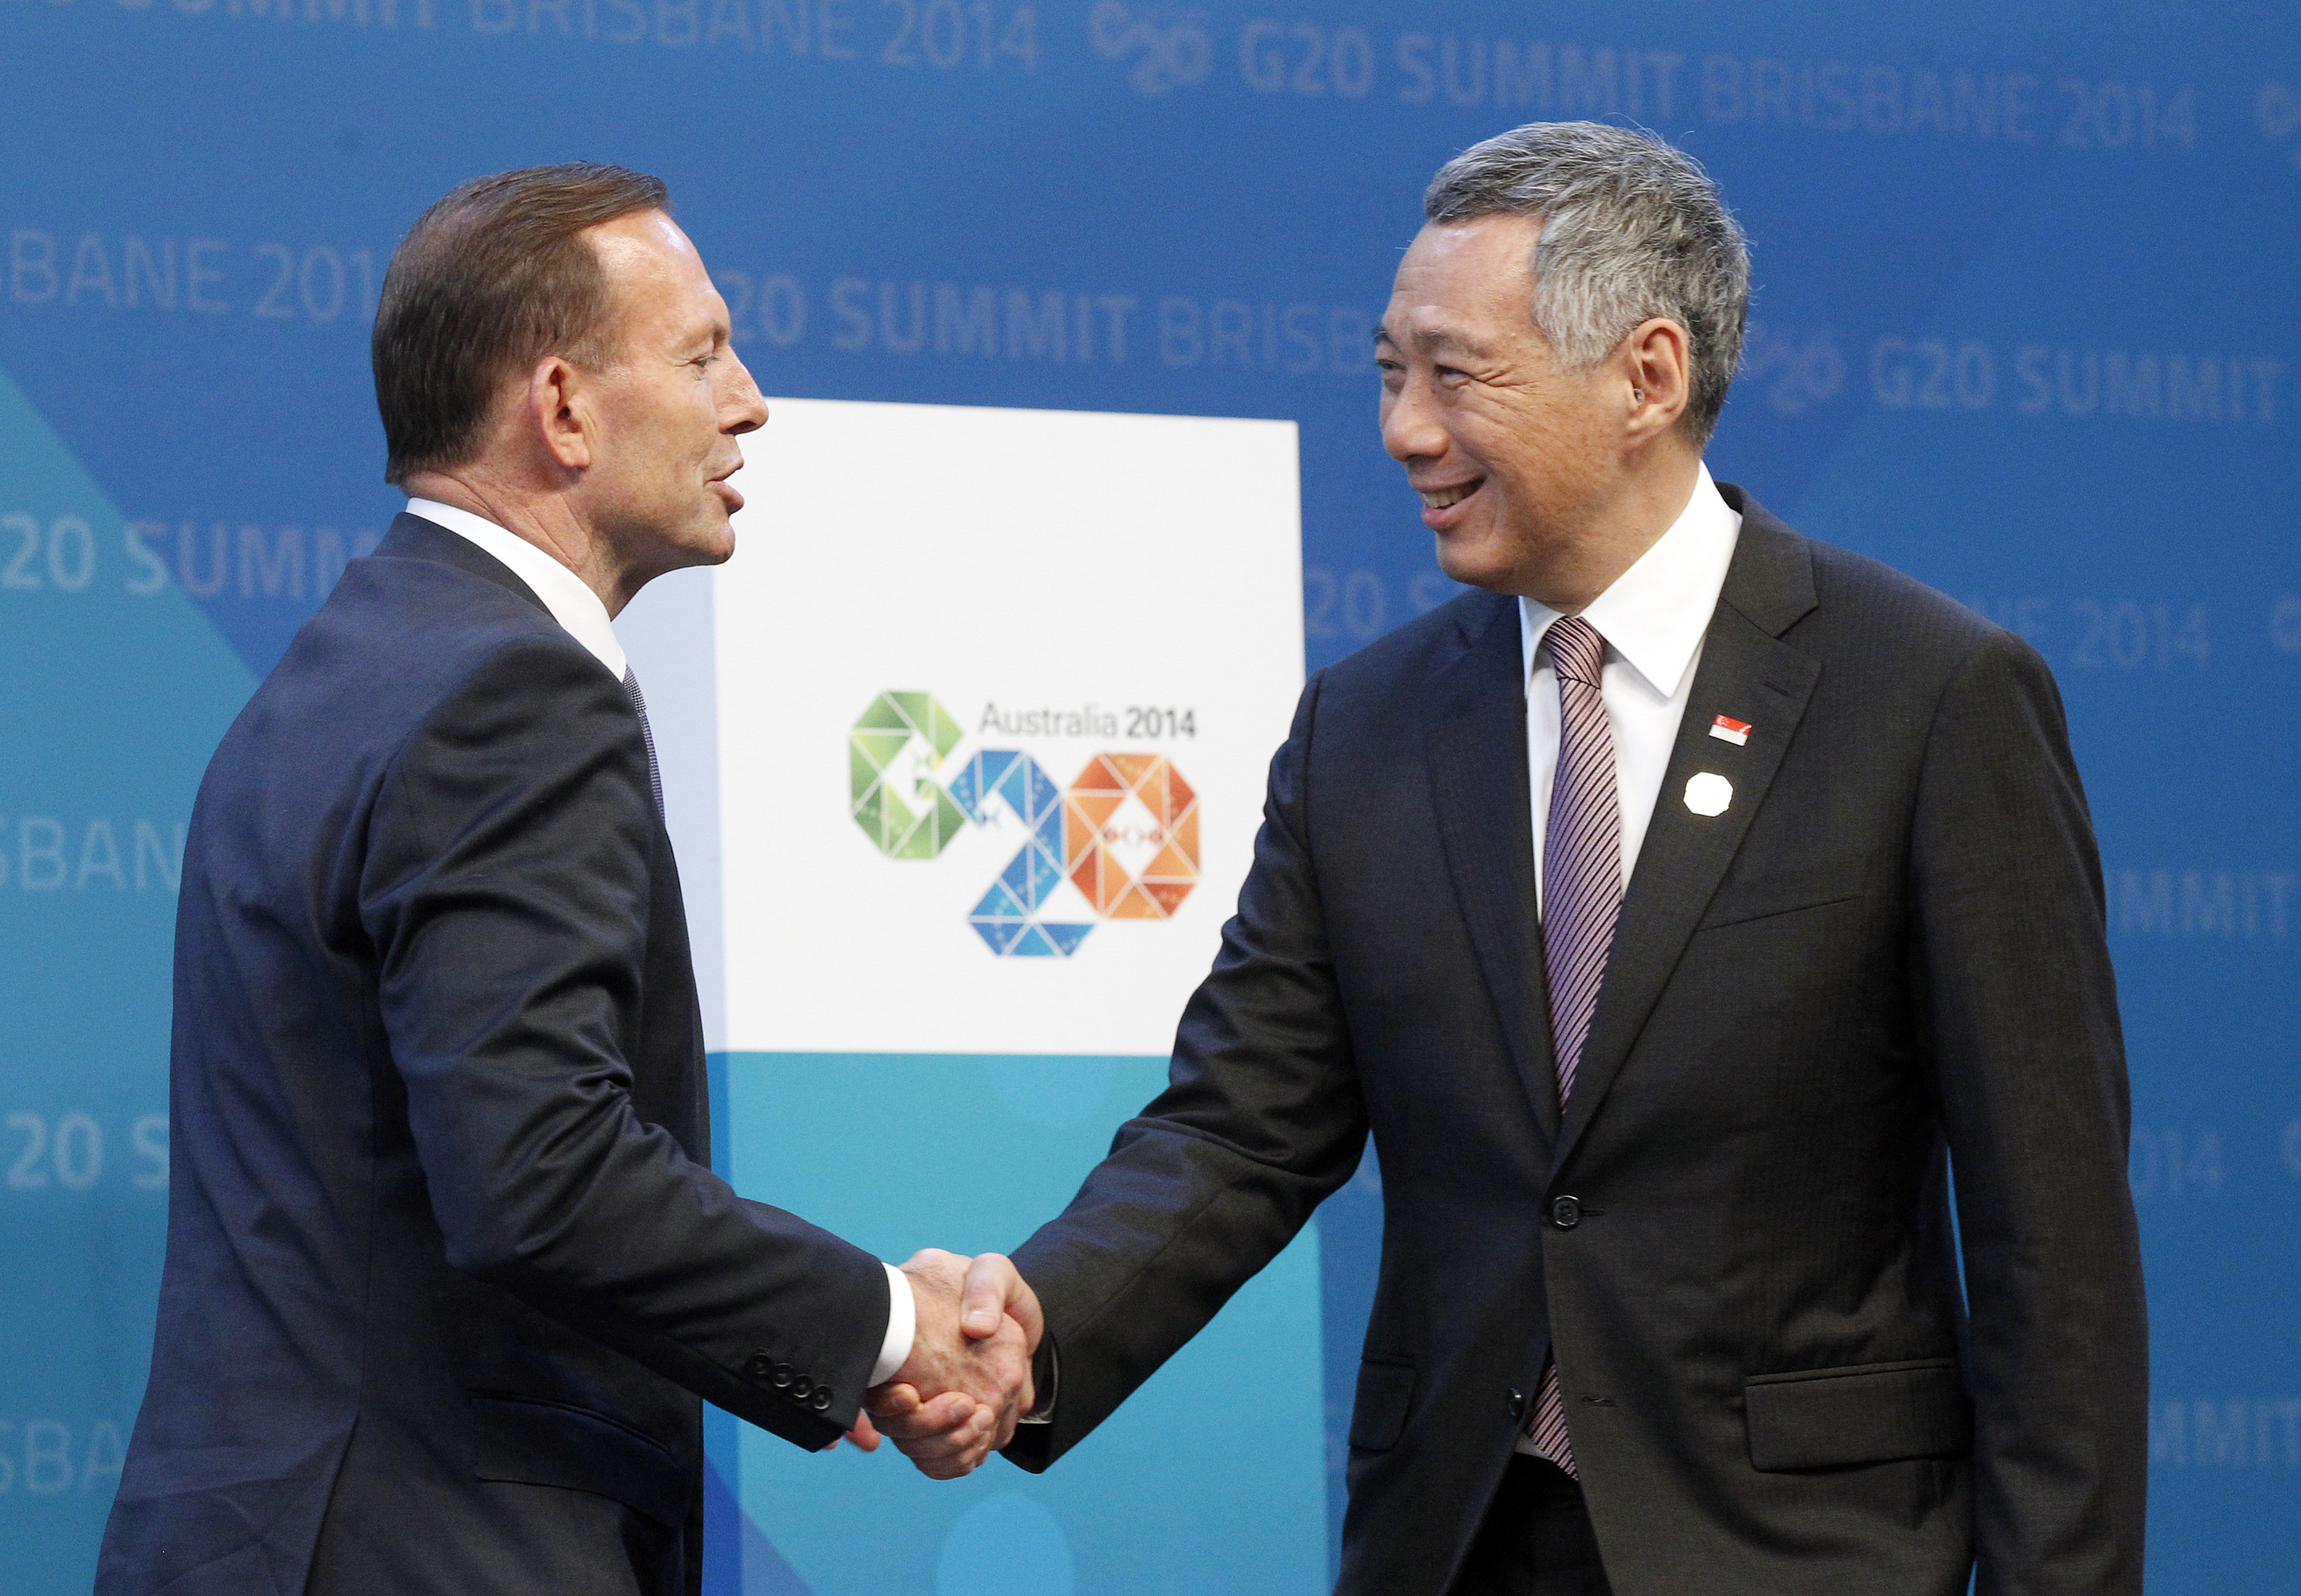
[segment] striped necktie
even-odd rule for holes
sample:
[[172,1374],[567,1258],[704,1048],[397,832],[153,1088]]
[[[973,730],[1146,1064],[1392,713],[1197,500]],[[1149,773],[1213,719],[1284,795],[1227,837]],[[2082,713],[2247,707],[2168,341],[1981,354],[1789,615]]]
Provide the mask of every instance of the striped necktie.
[[638,717],[647,755],[651,787],[659,816],[664,813],[664,795],[656,750],[644,700],[635,673],[628,664],[623,682]]
[[[1544,639],[1560,693],[1560,738],[1544,851],[1542,937],[1561,1112],[1571,1094],[1580,1055],[1596,1006],[1621,900],[1619,808],[1612,739],[1601,689],[1605,642],[1586,621],[1570,616],[1555,622]],[[1536,1450],[1577,1478],[1554,1357],[1544,1370],[1527,1433]]]

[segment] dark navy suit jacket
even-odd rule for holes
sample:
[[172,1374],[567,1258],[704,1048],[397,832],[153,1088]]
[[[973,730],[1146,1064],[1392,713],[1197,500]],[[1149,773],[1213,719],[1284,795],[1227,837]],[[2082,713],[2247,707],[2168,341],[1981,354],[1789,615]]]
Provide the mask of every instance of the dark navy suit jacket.
[[710,1172],[703,1047],[679,885],[631,698],[508,570],[454,532],[403,514],[372,558],[356,561],[230,730],[201,784],[186,855],[175,954],[170,1229],[152,1370],[100,1560],[103,1596],[675,1592],[699,1578],[700,1395],[807,1448],[823,1447],[852,1423],[887,1320],[888,1281],[874,1258],[784,1212],[741,1199]]
[[[1053,1424],[1021,1431],[1008,1456],[1042,1468],[1089,1433],[1291,1238],[1375,1140],[1386,1209],[1381,1269],[1351,1418],[1343,1596],[1441,1596],[1481,1523],[1553,1344],[1586,1502],[1617,1596],[1962,1596],[1978,1560],[1980,1596],[2136,1596],[2141,1577],[2147,1356],[2136,1228],[2125,1177],[2127,1088],[2093,838],[2050,673],[2022,641],[1876,563],[1799,538],[1729,486],[1744,522],[1658,803],[1628,886],[1570,1107],[1559,1113],[1535,910],[1522,656],[1516,602],[1468,594],[1312,678],[1274,768],[1254,863],[1214,969],[1181,1019],[1168,1090],[1126,1126],[1068,1209],[1014,1254],[1062,1349]],[[1682,795],[1699,772],[1732,783],[1723,814],[1694,813]],[[1946,1194],[1953,1159],[1971,1321],[1962,1301]],[[1706,735],[1719,714],[1752,724],[1745,747]],[[1243,1393],[1235,1445],[1251,1445],[1253,1401]]]

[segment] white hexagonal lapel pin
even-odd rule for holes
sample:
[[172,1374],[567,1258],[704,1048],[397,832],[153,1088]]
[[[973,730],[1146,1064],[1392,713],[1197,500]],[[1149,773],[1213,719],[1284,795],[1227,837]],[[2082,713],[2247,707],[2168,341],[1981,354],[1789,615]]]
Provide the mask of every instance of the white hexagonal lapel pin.
[[1687,781],[1683,799],[1689,811],[1701,816],[1715,816],[1724,813],[1731,802],[1733,792],[1731,782],[1722,775],[1707,772],[1695,774]]

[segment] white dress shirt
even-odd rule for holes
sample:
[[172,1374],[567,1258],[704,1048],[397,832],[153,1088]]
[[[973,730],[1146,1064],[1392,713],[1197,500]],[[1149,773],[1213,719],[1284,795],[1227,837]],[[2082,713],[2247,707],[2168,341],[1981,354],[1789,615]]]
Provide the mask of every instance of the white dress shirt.
[[[506,565],[544,605],[557,623],[603,664],[620,682],[629,674],[628,663],[603,601],[573,572],[540,547],[473,513],[432,500],[410,497],[406,512],[459,534]],[[908,1360],[916,1334],[916,1303],[907,1278],[892,1265],[883,1265],[889,1277],[890,1314],[879,1357],[869,1380],[874,1386],[887,1380]]]
[[[1673,525],[1581,614],[1606,643],[1601,688],[1614,748],[1620,827],[1620,865],[1625,890],[1650,823],[1696,673],[1703,641],[1738,539],[1741,518],[1721,497],[1703,465],[1690,500]],[[1560,704],[1554,669],[1537,646],[1560,613],[1523,597],[1519,601],[1524,667],[1527,673],[1527,715],[1534,851],[1539,906],[1547,818],[1556,766],[1560,730]]]

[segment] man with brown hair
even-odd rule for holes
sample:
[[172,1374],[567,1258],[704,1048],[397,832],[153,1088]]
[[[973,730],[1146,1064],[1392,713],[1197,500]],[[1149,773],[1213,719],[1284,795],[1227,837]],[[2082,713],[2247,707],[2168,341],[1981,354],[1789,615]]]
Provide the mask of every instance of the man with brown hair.
[[865,1388],[896,1376],[939,1397],[921,1466],[941,1476],[971,1469],[1029,1404],[1036,1305],[1001,1260],[985,1260],[962,1293],[962,1259],[923,1252],[899,1272],[792,1215],[739,1198],[710,1172],[702,1040],[681,898],[640,695],[608,622],[655,575],[730,556],[739,444],[768,414],[730,342],[727,312],[656,180],[610,166],[571,165],[505,173],[463,185],[419,220],[387,273],[374,333],[374,370],[394,481],[412,496],[373,558],[356,562],[230,729],[203,781],[186,850],[177,939],[170,1232],[151,1377],[100,1559],[102,1593],[665,1594],[698,1588],[701,1559],[700,1395],[804,1448],[873,1439],[859,1409]]

